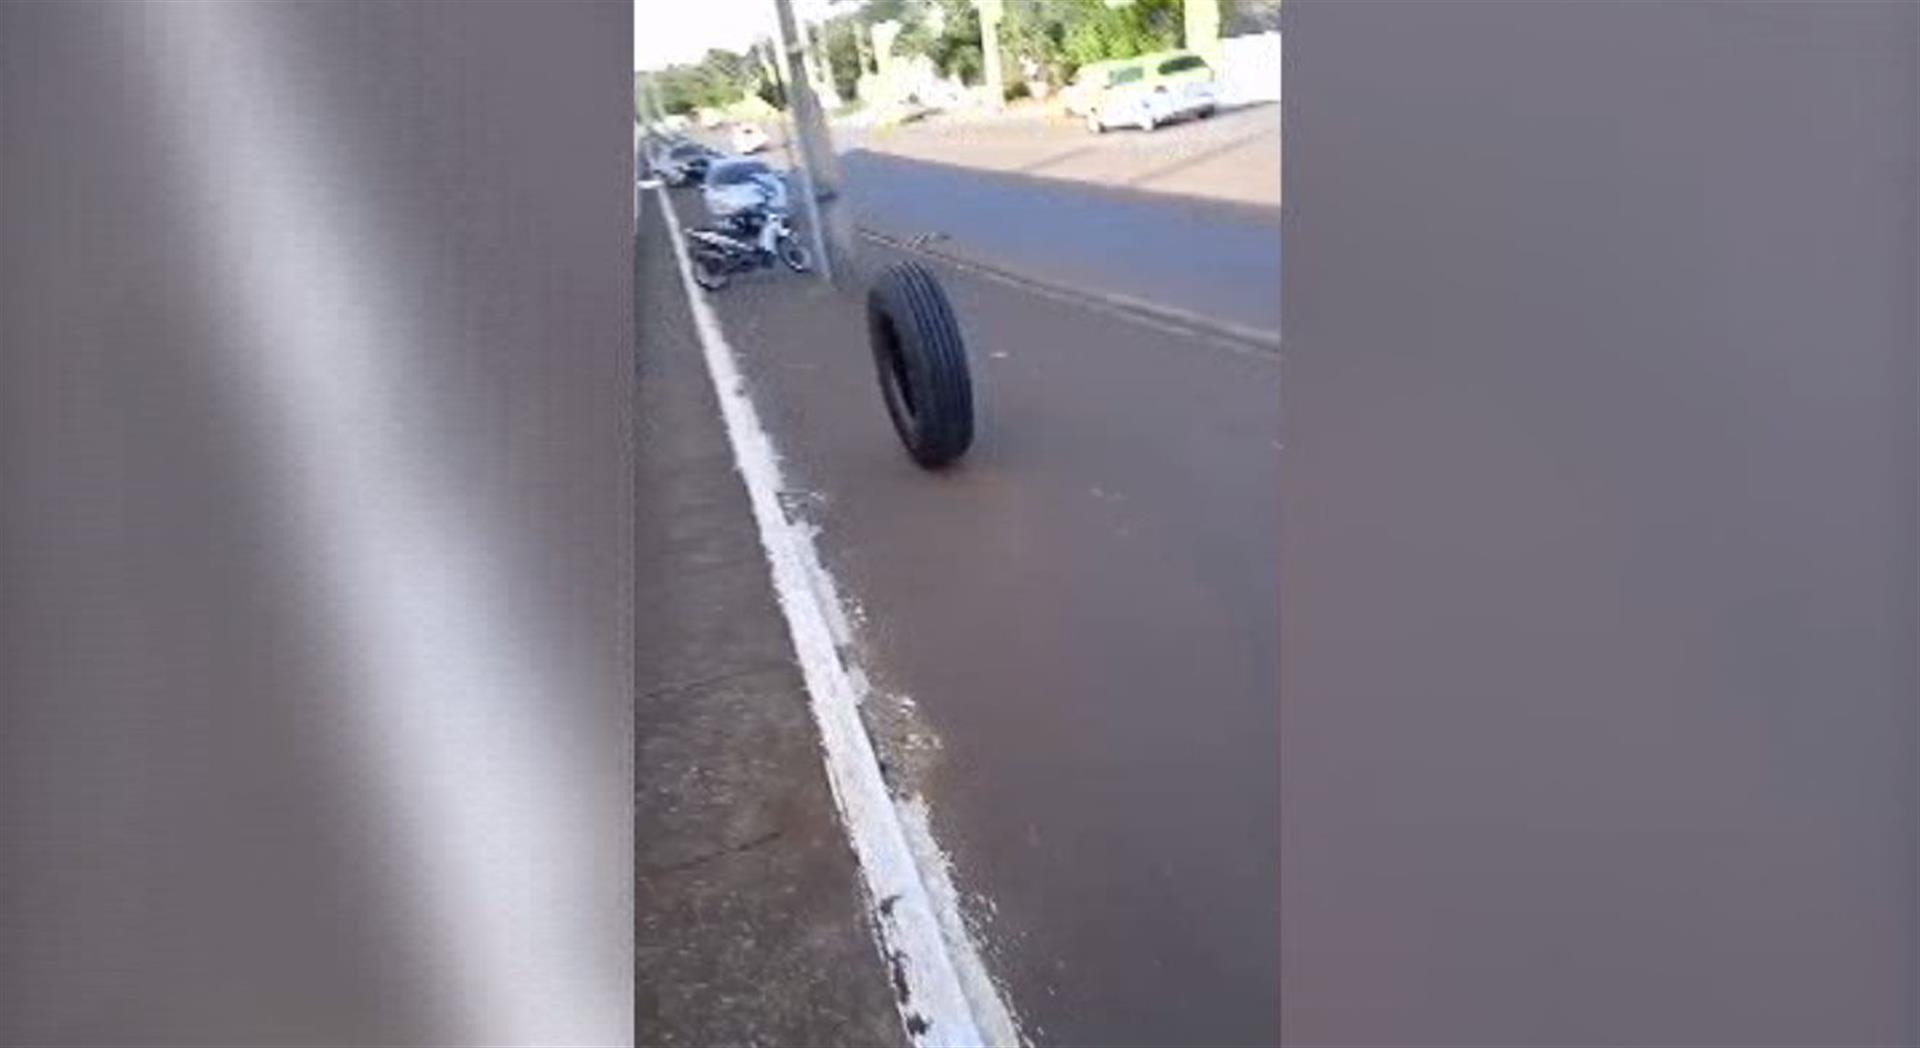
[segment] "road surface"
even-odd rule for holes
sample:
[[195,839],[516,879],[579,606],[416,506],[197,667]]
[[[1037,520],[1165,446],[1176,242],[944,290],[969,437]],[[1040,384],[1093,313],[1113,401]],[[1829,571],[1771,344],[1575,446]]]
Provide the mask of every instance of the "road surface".
[[1276,334],[1279,330],[1280,243],[1279,210],[1009,173],[976,170],[855,150],[841,157],[848,205],[858,226],[902,238],[926,237],[937,250],[1066,287],[1158,305],[1243,328]]
[[938,118],[897,127],[867,128],[843,125],[835,128],[835,140],[844,150],[858,149],[967,167],[1276,207],[1281,204],[1281,107],[1275,103],[1225,109],[1211,118],[1169,124],[1149,134],[1126,128],[1095,136],[1075,119],[1013,110],[999,117]]
[[[713,299],[763,417],[786,458],[797,506],[820,528],[821,551],[857,610],[864,662],[889,709],[904,695],[940,748],[920,763],[937,833],[952,854],[961,891],[992,900],[979,916],[991,961],[1030,1036],[1049,1044],[1272,1044],[1278,1037],[1278,472],[1281,462],[1277,355],[1168,330],[1011,283],[941,268],[969,340],[980,410],[979,443],[960,469],[934,476],[911,467],[886,424],[866,348],[860,302],[784,273],[743,278]],[[878,161],[848,178],[862,195],[901,170],[893,198],[997,200],[996,229],[1046,220],[1107,223],[1119,239],[1135,227],[1143,249],[1111,260],[1103,274],[1116,280],[1194,240],[1181,224],[1195,205],[1172,198],[1124,203],[1098,194],[1064,216],[1049,190],[976,173],[925,174]],[[1200,279],[1160,288],[1166,305],[1203,310]],[[989,243],[988,204],[976,204],[974,230]],[[694,194],[673,195],[683,216],[699,215]]]
[[[1150,134],[1129,130],[1094,136],[1075,123],[1010,119],[997,124],[927,123],[887,129],[836,127],[847,205],[858,227],[896,239],[924,238],[938,252],[1081,291],[1174,310],[1190,318],[1277,340],[1280,326],[1280,108],[1262,105],[1164,127]],[[774,144],[759,156],[778,169],[788,162],[777,125]],[[696,137],[727,149],[724,133],[706,130]]]
[[911,125],[904,128],[839,133],[847,205],[860,226],[902,238],[931,236],[934,249],[1077,289],[1170,307],[1227,325],[1277,336],[1280,325],[1279,106],[1260,106],[1146,132],[1124,131],[1098,136],[1056,122],[1010,121],[998,126]]

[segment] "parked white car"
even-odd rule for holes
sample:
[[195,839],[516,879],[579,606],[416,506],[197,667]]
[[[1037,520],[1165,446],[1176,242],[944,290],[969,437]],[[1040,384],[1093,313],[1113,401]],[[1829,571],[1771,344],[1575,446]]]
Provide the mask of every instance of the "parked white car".
[[761,128],[753,124],[743,122],[735,125],[732,131],[731,141],[733,152],[742,155],[748,155],[759,151],[768,145],[769,139],[767,135]]
[[1220,90],[1212,70],[1201,57],[1190,52],[1176,51],[1098,65],[1089,81],[1075,84],[1079,92],[1073,104],[1083,108],[1088,128],[1097,133],[1116,127],[1136,127],[1148,131],[1176,119],[1211,116],[1220,103]]

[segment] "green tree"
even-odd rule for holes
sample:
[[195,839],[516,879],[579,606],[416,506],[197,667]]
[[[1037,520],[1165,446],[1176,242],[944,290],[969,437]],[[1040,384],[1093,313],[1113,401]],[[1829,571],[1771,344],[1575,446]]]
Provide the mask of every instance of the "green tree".
[[1102,0],[1009,0],[1001,31],[1003,52],[1014,69],[1027,62],[1039,68],[1041,77],[1053,84],[1065,83],[1079,66],[1102,60],[1125,58],[1181,46],[1185,13],[1182,0],[1142,0],[1111,6]]
[[1221,35],[1228,37],[1249,34],[1279,31],[1281,0],[1226,0],[1221,5]]
[[746,59],[748,90],[763,102],[775,108],[784,108],[787,102],[785,87],[780,75],[780,57],[772,40],[760,39],[751,46]]
[[1052,3],[1043,3],[1036,0],[1010,0],[1006,3],[999,35],[1008,70],[1019,70],[1029,63],[1038,68],[1038,78],[1050,84],[1062,84],[1072,71],[1067,62],[1064,43],[1067,21],[1065,9],[1077,4],[1079,0],[1058,0]]
[[867,0],[854,16],[862,26],[869,27],[883,21],[896,21],[905,24],[917,17],[922,0]]
[[955,77],[968,84],[979,83],[983,70],[982,33],[977,6],[972,0],[901,0],[896,14],[903,27],[894,44],[894,52],[905,55],[926,55],[943,76]]
[[758,42],[745,54],[719,49],[710,50],[697,64],[672,66],[655,74],[662,106],[669,114],[686,114],[702,108],[724,108],[755,94],[775,107],[784,104],[784,95],[777,80],[768,75],[768,63],[760,51],[765,45]]
[[868,31],[866,26],[859,22],[857,16],[843,15],[829,20],[819,31],[824,43],[828,73],[841,97],[849,99],[855,96],[860,75],[863,71],[858,34]]

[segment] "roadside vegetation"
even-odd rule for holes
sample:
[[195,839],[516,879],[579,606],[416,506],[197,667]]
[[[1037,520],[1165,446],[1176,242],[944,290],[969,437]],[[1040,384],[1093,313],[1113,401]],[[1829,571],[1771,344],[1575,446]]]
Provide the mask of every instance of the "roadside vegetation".
[[[1000,42],[1008,98],[1045,94],[1066,84],[1081,65],[1127,57],[1183,46],[1183,0],[1137,0],[1111,7],[1105,0],[1005,0]],[[866,0],[814,26],[811,37],[816,57],[843,101],[856,100],[861,77],[878,69],[872,50],[871,26],[889,20],[902,26],[891,47],[899,57],[925,56],[942,76],[969,87],[984,81],[985,65],[979,12],[974,0]],[[663,109],[669,114],[691,114],[703,109],[726,111],[752,97],[777,108],[785,104],[782,78],[773,44],[762,39],[743,53],[714,49],[695,64],[674,66],[654,75]],[[1266,0],[1237,0],[1263,6]],[[641,87],[636,76],[636,105]]]

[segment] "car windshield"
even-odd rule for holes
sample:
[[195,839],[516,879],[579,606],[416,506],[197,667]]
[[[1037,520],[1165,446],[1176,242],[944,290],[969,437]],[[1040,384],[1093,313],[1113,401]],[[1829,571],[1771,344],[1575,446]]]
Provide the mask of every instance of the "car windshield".
[[1200,57],[1192,55],[1174,57],[1162,63],[1158,68],[1158,72],[1163,75],[1167,75],[1197,69],[1207,69],[1206,63]]
[[1144,78],[1144,70],[1138,66],[1128,66],[1111,71],[1108,78],[1109,86],[1121,85],[1140,81]]

